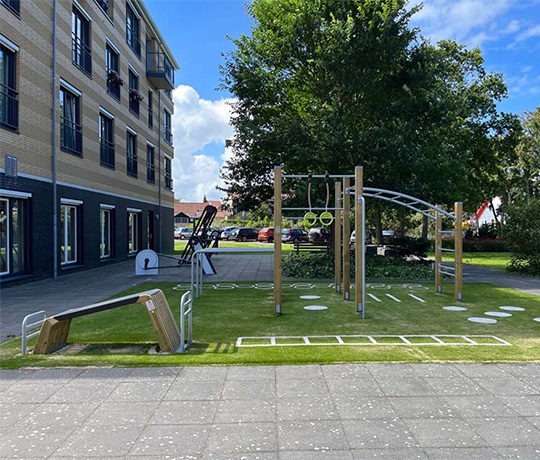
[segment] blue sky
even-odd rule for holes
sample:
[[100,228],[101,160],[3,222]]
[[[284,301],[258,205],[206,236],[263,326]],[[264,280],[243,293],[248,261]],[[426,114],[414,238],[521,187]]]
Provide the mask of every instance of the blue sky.
[[[146,0],[146,4],[181,66],[176,76],[174,130],[175,148],[174,174],[176,199],[200,201],[205,193],[210,198],[219,198],[222,194],[214,189],[219,183],[219,169],[229,153],[225,151],[224,140],[232,135],[232,130],[228,124],[230,95],[217,89],[219,82],[219,65],[223,63],[222,53],[232,50],[232,44],[225,36],[237,37],[250,32],[250,22],[245,14],[244,0]],[[540,0],[424,0],[424,9],[413,18],[413,25],[420,27],[424,35],[434,41],[444,38],[453,38],[469,46],[481,46],[487,69],[503,73],[509,89],[509,98],[500,104],[501,110],[518,113],[540,107]],[[419,0],[412,0],[410,4],[418,4]]]

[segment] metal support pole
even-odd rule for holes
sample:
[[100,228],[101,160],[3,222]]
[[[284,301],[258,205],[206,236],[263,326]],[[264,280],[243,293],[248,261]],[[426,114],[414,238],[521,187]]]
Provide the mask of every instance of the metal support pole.
[[336,212],[335,210],[334,229],[335,242],[334,244],[335,266],[335,288],[337,293],[341,293],[341,244],[342,246],[341,237],[341,212],[340,210],[342,198],[341,197],[341,183],[336,181],[335,186],[335,204]]
[[347,177],[343,179],[343,188],[344,192],[343,199],[343,299],[347,301],[350,299],[350,189],[349,191],[350,183],[350,179]]
[[463,247],[463,204],[460,202],[456,202],[455,206],[455,272],[454,284],[455,286],[455,301],[462,301],[463,279],[463,267],[462,263]]
[[436,293],[438,294],[442,293],[442,275],[440,272],[440,268],[442,261],[442,252],[440,249],[442,246],[442,238],[441,234],[442,226],[442,219],[441,214],[437,211],[435,211],[435,240],[434,244],[435,248],[435,283]]
[[282,217],[282,199],[281,195],[282,187],[282,171],[280,166],[276,166],[274,169],[274,293],[275,315],[281,315],[282,311],[281,307],[282,299],[282,231],[281,227]]
[[355,187],[356,193],[354,202],[355,204],[355,266],[355,299],[356,313],[364,315],[363,290],[362,280],[364,276],[363,270],[364,266],[364,259],[365,255],[363,251],[364,225],[362,221],[363,205],[363,198],[362,194],[363,190],[363,168],[360,166],[356,166],[355,171]]

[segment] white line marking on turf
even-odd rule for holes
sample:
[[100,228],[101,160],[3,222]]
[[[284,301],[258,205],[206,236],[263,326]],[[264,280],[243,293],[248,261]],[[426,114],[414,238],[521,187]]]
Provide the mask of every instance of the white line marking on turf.
[[409,296],[422,303],[425,303],[425,300],[421,299],[421,298],[414,295],[410,293],[408,293]]
[[386,296],[399,303],[401,303],[401,300],[400,300],[392,295],[387,293],[386,295],[385,293]]
[[379,298],[374,295],[370,293],[367,294],[367,295],[377,302],[382,302]]

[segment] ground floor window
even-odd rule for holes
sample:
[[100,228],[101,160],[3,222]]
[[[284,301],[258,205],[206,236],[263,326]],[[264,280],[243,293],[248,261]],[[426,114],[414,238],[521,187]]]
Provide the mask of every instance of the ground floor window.
[[110,208],[100,208],[100,258],[104,259],[106,258],[110,258],[112,254],[112,216],[113,210]]
[[11,197],[0,197],[0,275],[14,275],[24,273],[27,268],[27,230],[28,226],[27,219],[27,199],[22,199]]
[[139,250],[140,234],[140,211],[128,211],[128,253],[131,254],[137,253]]
[[78,262],[78,225],[77,221],[78,217],[78,206],[71,204],[61,204],[60,225],[61,235],[60,239],[61,257],[61,264],[63,265],[72,264]]

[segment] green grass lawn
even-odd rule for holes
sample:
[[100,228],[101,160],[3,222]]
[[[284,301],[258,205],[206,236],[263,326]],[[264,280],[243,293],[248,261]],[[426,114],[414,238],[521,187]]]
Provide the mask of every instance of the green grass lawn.
[[[224,241],[219,241],[219,247],[228,248],[228,247],[241,248],[272,248],[273,244],[262,242],[246,242]],[[180,254],[184,249],[187,243],[187,240],[175,240],[174,254]],[[294,244],[282,244],[282,252],[284,253],[291,252],[294,248]]]
[[[203,297],[194,301],[194,343],[187,354],[149,355],[147,350],[157,342],[144,306],[136,305],[123,307],[73,320],[69,343],[90,344],[84,351],[74,355],[20,356],[20,339],[0,345],[1,367],[12,368],[28,366],[77,366],[100,365],[127,366],[151,366],[217,364],[229,365],[358,362],[418,362],[471,361],[475,362],[540,361],[540,324],[532,319],[540,316],[540,297],[530,295],[488,284],[465,284],[464,293],[466,312],[443,311],[441,306],[454,305],[452,284],[445,285],[443,295],[436,295],[429,283],[429,289],[412,291],[402,288],[367,289],[383,301],[377,302],[368,297],[365,321],[355,314],[353,302],[344,302],[327,283],[317,283],[315,289],[294,289],[286,282],[283,292],[283,316],[274,317],[272,291],[251,289],[244,283],[238,290],[216,290],[207,282]],[[494,335],[510,342],[512,346],[363,346],[354,345],[239,348],[235,346],[238,337],[278,337],[277,343],[290,340],[278,338],[285,336],[338,335],[362,335],[443,334]],[[483,316],[485,311],[496,310],[503,304],[526,307],[525,312],[514,312],[511,318],[502,318],[494,325],[477,324],[467,321],[468,316]],[[173,283],[148,283],[118,294],[123,295],[157,287],[164,291],[176,317],[181,291],[173,290]],[[329,306],[325,311],[306,311],[303,307],[310,304]],[[316,294],[322,297],[317,300],[301,300],[301,294]],[[422,303],[410,297],[409,292],[427,301]],[[386,295],[389,293],[403,301],[398,304]]]
[[[483,266],[488,268],[504,270],[510,261],[511,257],[511,253],[505,252],[499,253],[495,252],[495,253],[480,252],[478,253],[463,253],[463,262],[469,264]],[[443,261],[454,261],[454,253],[443,253]],[[434,253],[428,253],[430,259],[435,257]]]

